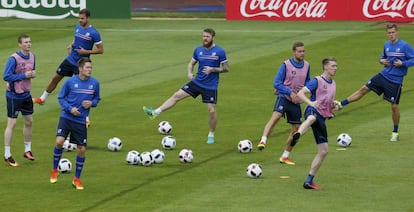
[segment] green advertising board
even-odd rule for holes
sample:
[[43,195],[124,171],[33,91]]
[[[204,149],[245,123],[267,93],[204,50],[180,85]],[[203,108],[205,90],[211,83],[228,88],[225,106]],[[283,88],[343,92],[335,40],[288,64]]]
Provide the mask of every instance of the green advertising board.
[[93,18],[130,18],[131,11],[130,6],[130,0],[0,0],[0,17],[13,17],[25,19],[62,19],[70,17],[77,17],[80,9],[87,8],[90,10]]

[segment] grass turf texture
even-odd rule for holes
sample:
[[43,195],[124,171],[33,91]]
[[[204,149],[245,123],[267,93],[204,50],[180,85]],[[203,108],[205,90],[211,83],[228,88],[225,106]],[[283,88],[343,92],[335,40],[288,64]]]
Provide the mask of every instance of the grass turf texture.
[[[92,57],[94,70],[92,74],[101,81],[102,102],[92,111],[86,162],[82,175],[85,191],[75,191],[71,186],[73,174],[62,174],[55,185],[49,183],[56,124],[60,110],[56,99],[58,88],[49,98],[44,106],[35,105],[33,141],[34,162],[23,159],[22,121],[19,117],[12,144],[12,154],[21,166],[16,168],[0,165],[2,210],[22,211],[28,208],[34,211],[133,211],[305,211],[407,211],[414,210],[414,203],[410,200],[414,190],[412,178],[412,153],[414,89],[412,72],[406,77],[400,107],[401,111],[400,142],[388,142],[392,128],[390,105],[372,92],[359,102],[350,105],[337,113],[337,117],[328,121],[330,153],[315,179],[324,191],[309,191],[301,188],[317,149],[311,131],[302,137],[290,156],[297,164],[293,166],[280,165],[278,160],[283,149],[290,126],[281,120],[270,137],[266,148],[262,153],[255,149],[249,154],[238,154],[236,145],[240,139],[251,139],[256,147],[264,126],[271,114],[274,101],[272,84],[275,73],[282,61],[292,56],[291,46],[294,41],[300,40],[306,43],[306,58],[311,64],[311,76],[321,74],[321,59],[331,55],[338,59],[337,86],[337,99],[343,99],[356,90],[381,68],[378,62],[386,36],[383,25],[364,22],[297,22],[203,21],[150,21],[93,20],[93,24],[100,30],[105,48],[105,54]],[[199,100],[186,99],[152,122],[142,111],[142,105],[156,107],[186,82],[186,67],[195,46],[201,44],[201,29],[212,26],[217,32],[216,43],[226,49],[231,73],[221,75],[218,109],[219,121],[214,145],[205,144],[208,130],[206,106]],[[17,35],[28,32],[33,42],[32,51],[36,54],[38,77],[33,80],[33,96],[40,95],[64,57],[66,45],[71,42],[75,19],[55,21],[37,21],[10,19],[0,19],[0,58],[3,68],[8,56],[17,49]],[[125,156],[129,150],[148,151],[161,147],[160,142],[163,136],[157,133],[157,124],[162,120],[170,120],[177,143],[176,150],[167,151],[164,163],[147,167],[126,165]],[[352,146],[345,151],[336,151],[336,136],[344,131],[353,137]],[[262,164],[263,174],[259,179],[248,179],[244,169],[252,162]],[[193,149],[195,158],[192,164],[180,164],[177,153],[183,148]],[[120,137],[124,144],[121,152],[109,152],[106,147],[108,139],[114,136]],[[411,26],[400,26],[400,37],[412,43]],[[6,126],[5,98],[0,98],[2,127]],[[74,163],[75,151],[63,154]],[[279,176],[291,176],[281,180]]]

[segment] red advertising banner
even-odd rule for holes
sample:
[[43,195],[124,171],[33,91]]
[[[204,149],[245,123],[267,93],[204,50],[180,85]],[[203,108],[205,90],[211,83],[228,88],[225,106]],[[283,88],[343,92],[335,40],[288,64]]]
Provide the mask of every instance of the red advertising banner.
[[340,20],[378,21],[379,20],[401,22],[410,22],[414,21],[414,0],[226,0],[226,20],[290,20],[294,21],[299,20],[327,21]]

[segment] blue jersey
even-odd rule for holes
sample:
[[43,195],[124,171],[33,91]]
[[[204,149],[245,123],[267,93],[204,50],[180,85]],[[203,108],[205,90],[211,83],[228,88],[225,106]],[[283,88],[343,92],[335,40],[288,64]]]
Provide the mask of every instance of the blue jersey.
[[203,46],[198,46],[194,51],[192,58],[199,63],[197,74],[193,81],[195,84],[203,88],[213,90],[217,90],[219,81],[219,73],[215,72],[211,72],[211,73],[207,75],[202,72],[205,65],[206,66],[220,68],[221,64],[227,62],[227,58],[224,49],[216,45],[211,48],[207,49]]
[[[89,109],[91,108],[86,109],[82,107],[82,101],[87,100],[92,101],[92,107],[96,107],[100,99],[100,91],[99,82],[95,78],[91,77],[85,80],[81,80],[78,75],[76,75],[67,79],[64,84],[58,96],[58,100],[62,110],[60,117],[65,118],[78,123],[85,124],[86,118],[89,114]],[[82,115],[76,116],[71,114],[71,108],[76,107],[81,114]]]
[[74,40],[72,45],[72,49],[70,53],[67,57],[67,60],[73,65],[77,66],[77,64],[78,60],[82,57],[87,57],[91,56],[89,54],[85,55],[79,55],[77,51],[81,48],[88,50],[92,50],[94,45],[102,43],[101,38],[99,32],[91,25],[87,26],[89,27],[84,28],[80,25],[78,23],[75,27]]
[[[414,49],[406,42],[400,39],[395,43],[391,43],[391,41],[387,41],[384,45],[384,49],[382,54],[381,59],[387,59],[391,65],[389,66],[385,66],[381,73],[384,77],[392,82],[402,84],[404,76],[407,74],[408,67],[414,66]],[[396,61],[394,60],[401,60],[403,63],[401,67],[397,67],[392,64]]]

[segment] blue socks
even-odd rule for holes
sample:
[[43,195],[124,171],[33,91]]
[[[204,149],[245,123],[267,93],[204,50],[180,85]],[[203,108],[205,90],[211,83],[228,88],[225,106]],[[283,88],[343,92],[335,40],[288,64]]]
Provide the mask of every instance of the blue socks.
[[85,161],[85,157],[82,157],[76,156],[76,166],[75,177],[80,178],[80,177],[83,167]]
[[348,104],[349,104],[349,103],[348,99],[343,100],[341,101],[341,105],[344,106]]
[[305,182],[307,183],[311,183],[310,184],[313,182],[314,176],[314,175],[308,174],[308,176]]
[[56,169],[57,169],[59,162],[59,161],[61,158],[63,150],[63,148],[58,149],[58,147],[57,149],[55,145],[54,149],[53,162],[53,167],[51,168]]
[[397,134],[399,126],[400,125],[394,125],[393,133],[394,132],[396,132]]

